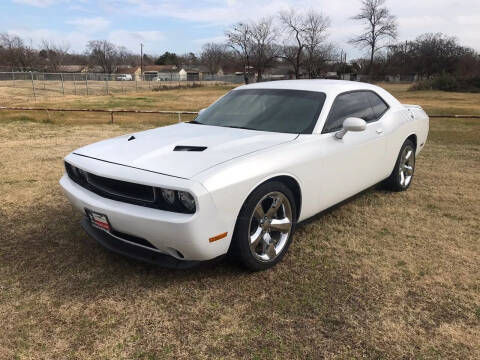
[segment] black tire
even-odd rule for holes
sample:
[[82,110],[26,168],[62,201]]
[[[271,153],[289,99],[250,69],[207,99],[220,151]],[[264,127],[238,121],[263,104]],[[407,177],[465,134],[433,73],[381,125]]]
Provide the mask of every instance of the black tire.
[[[415,168],[415,155],[416,147],[414,143],[409,139],[407,139],[402,146],[399,153],[396,161],[395,166],[390,176],[383,183],[385,188],[392,191],[398,192],[402,191],[406,191],[410,186],[412,182]],[[405,172],[402,177],[402,167],[407,164],[403,164],[404,159],[402,157],[407,151],[412,151],[411,156],[410,162],[414,161],[413,162],[411,173],[410,177],[408,181],[402,181],[405,177]]]
[[[288,250],[294,234],[297,216],[297,210],[296,205],[292,191],[282,182],[275,181],[271,181],[263,184],[256,188],[249,196],[242,207],[238,216],[229,253],[235,258],[246,268],[252,271],[258,271],[265,270],[273,266],[282,260]],[[266,261],[262,261],[254,255],[254,250],[250,250],[252,225],[251,223],[253,214],[261,200],[271,193],[279,193],[284,195],[283,201],[288,200],[290,206],[292,219],[290,231],[288,237],[281,250],[272,260]],[[276,234],[267,232],[272,235],[271,241]],[[257,223],[258,230],[261,226]],[[284,235],[284,239],[288,236]],[[268,199],[262,201],[268,201]]]

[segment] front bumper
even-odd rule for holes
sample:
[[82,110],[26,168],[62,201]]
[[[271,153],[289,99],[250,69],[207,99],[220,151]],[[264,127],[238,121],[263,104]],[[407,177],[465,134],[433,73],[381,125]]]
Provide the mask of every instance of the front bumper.
[[107,249],[127,257],[133,258],[133,259],[173,269],[185,269],[190,268],[199,264],[199,261],[189,261],[179,260],[169,255],[167,255],[136,245],[105,231],[96,228],[91,225],[90,220],[86,217],[84,217],[81,224],[84,229],[90,236]]
[[[118,232],[144,239],[153,245],[157,253],[168,255],[180,261],[201,261],[210,260],[225,254],[228,250],[232,233],[225,225],[221,219],[210,195],[205,189],[203,193],[197,189],[196,193],[198,208],[196,214],[182,214],[139,206],[105,198],[98,195],[82,187],[71,180],[68,176],[64,175],[59,182],[64,192],[74,207],[84,214],[86,209],[106,215],[113,229]],[[210,238],[226,232],[228,233],[227,237],[211,243]],[[142,170],[131,169],[126,171],[138,172]],[[123,248],[122,253],[126,254],[127,250]],[[134,247],[140,247],[134,244],[130,245]],[[160,177],[158,184],[162,184]]]

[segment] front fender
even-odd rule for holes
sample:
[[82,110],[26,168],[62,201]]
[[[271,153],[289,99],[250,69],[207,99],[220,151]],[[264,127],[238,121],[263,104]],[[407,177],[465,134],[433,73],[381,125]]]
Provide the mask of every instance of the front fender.
[[[292,172],[284,168],[276,161],[262,161],[265,155],[256,154],[251,157],[235,161],[228,164],[223,164],[200,175],[195,177],[195,180],[200,182],[211,195],[220,215],[231,231],[233,231],[238,215],[243,205],[250,194],[259,186],[263,183],[279,176],[288,176],[296,181],[302,190],[302,180]],[[298,209],[298,213],[301,214],[301,209]]]

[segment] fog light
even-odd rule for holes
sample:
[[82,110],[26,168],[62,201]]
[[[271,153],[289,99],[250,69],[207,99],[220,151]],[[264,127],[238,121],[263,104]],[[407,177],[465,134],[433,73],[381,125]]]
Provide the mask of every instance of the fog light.
[[175,191],[173,190],[166,189],[162,189],[161,192],[163,197],[165,201],[171,205],[174,203],[175,199]]
[[178,197],[181,202],[185,207],[187,209],[190,211],[194,212],[195,210],[195,201],[193,197],[190,193],[182,191],[178,191]]

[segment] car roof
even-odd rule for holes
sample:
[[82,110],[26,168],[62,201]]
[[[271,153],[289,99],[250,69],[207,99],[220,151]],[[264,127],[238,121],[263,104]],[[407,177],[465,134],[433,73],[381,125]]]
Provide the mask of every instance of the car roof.
[[321,92],[325,93],[328,96],[335,96],[341,93],[346,92],[360,90],[370,90],[375,92],[378,94],[391,105],[396,104],[401,104],[393,96],[381,87],[366,83],[354,81],[338,80],[314,79],[303,79],[299,80],[287,80],[264,82],[254,83],[237,87],[233,90],[260,89],[275,89],[298,90]]
[[337,80],[310,79],[306,80],[301,80],[287,80],[264,82],[254,83],[238,87],[235,89],[254,89],[258,88],[267,89],[281,89],[302,90],[324,92],[336,91],[341,92],[355,90],[378,88],[376,86],[366,83],[357,82],[353,81]]

